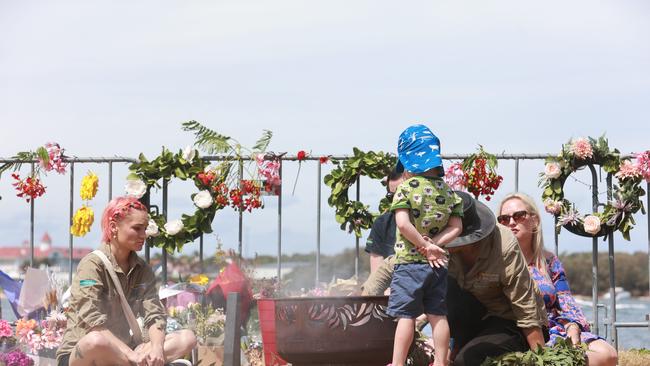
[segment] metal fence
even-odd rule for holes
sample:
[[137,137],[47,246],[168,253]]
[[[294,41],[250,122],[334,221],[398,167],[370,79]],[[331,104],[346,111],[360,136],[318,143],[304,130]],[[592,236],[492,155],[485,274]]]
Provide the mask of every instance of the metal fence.
[[[610,294],[609,305],[609,314],[605,314],[604,324],[608,334],[608,341],[618,347],[617,330],[621,328],[650,328],[650,319],[646,314],[646,319],[635,322],[617,322],[616,311],[614,238],[612,234],[608,238],[608,254]],[[113,165],[117,163],[134,163],[136,159],[123,157],[67,158],[63,160],[69,164],[70,185],[69,190],[69,221],[71,225],[74,212],[75,194],[74,186],[75,166],[79,164],[95,164],[106,165],[108,173],[108,199],[113,198]],[[322,169],[317,156],[299,159],[317,163],[317,172],[315,181],[317,189],[316,206],[316,269],[315,282],[320,283],[321,251],[321,190],[323,183]],[[594,333],[601,334],[598,314],[600,308],[608,308],[603,304],[598,303],[597,294],[598,247],[597,238],[593,238],[592,257],[592,293],[593,317],[592,321]],[[496,159],[514,162],[514,191],[519,191],[520,164],[521,160],[542,160],[555,155],[547,154],[499,154]],[[282,191],[278,197],[277,214],[277,277],[281,279],[282,259]],[[598,179],[596,169],[590,164],[593,213],[602,204],[598,200]],[[35,211],[33,199],[30,203],[30,266],[34,265],[34,233]],[[166,220],[168,209],[168,181],[163,180],[162,185],[162,204],[160,208]],[[238,253],[241,257],[243,245],[243,213],[239,209],[238,228]],[[69,234],[69,271],[68,282],[72,282],[74,237]],[[359,274],[359,255],[360,251],[359,238],[355,236],[355,275]],[[167,252],[162,250],[162,269],[163,283],[167,283]],[[25,161],[0,158],[0,163],[18,163],[31,164],[31,171],[34,172],[36,161]],[[282,163],[300,160],[295,156],[281,156],[280,178],[282,178]],[[650,213],[646,217],[648,224],[647,242],[648,246],[648,260],[650,268]],[[203,266],[204,257],[203,237],[199,237],[199,260]],[[462,160],[469,155],[452,154],[442,156],[447,160]],[[609,174],[606,181],[608,199],[612,198],[612,178]],[[239,180],[243,180],[243,163],[251,159],[244,158],[238,161]],[[228,158],[217,156],[206,156],[201,158],[208,162],[222,161]],[[559,242],[557,232],[554,236],[555,254],[559,252]],[[356,201],[360,198],[361,186],[359,179],[356,185]],[[149,245],[145,249],[145,260],[150,261]],[[646,207],[650,207],[650,195],[646,193]],[[347,156],[331,156],[335,159],[344,160]],[[151,209],[158,209],[156,205],[151,205]],[[650,183],[645,191],[650,192]]]

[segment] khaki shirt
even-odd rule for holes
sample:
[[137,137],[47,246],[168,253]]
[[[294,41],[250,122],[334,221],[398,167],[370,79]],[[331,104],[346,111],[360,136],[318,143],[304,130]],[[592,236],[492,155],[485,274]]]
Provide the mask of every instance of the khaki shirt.
[[449,266],[449,276],[454,277],[461,288],[473,294],[487,309],[486,316],[495,316],[516,321],[518,327],[522,328],[541,327],[547,325],[547,318],[543,301],[529,273],[525,260],[515,236],[507,227],[497,224],[497,229],[489,236],[475,245],[480,245],[480,250],[476,264],[465,273],[463,266],[457,253],[451,255]]
[[[57,352],[57,359],[66,354],[70,354],[77,342],[91,330],[96,327],[101,327],[110,331],[118,338],[128,345],[134,347],[130,333],[130,328],[120,304],[120,297],[115,287],[108,271],[99,257],[92,253],[85,256],[78,265],[77,272],[72,283],[67,324],[62,343]],[[99,249],[104,252],[112,263],[128,302],[136,317],[142,317],[144,321],[144,329],[148,330],[154,324],[160,329],[164,331],[166,324],[166,313],[162,304],[159,299],[154,274],[151,268],[133,251],[129,257],[129,272],[125,274],[119,266],[107,245],[103,244]],[[148,336],[145,330],[143,337]]]

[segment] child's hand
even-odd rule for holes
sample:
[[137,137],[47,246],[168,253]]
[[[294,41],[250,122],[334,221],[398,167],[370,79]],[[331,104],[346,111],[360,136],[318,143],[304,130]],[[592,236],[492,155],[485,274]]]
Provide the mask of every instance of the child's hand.
[[436,261],[440,259],[445,257],[446,254],[444,250],[438,246],[430,243],[425,249],[425,255],[428,260],[432,261]]

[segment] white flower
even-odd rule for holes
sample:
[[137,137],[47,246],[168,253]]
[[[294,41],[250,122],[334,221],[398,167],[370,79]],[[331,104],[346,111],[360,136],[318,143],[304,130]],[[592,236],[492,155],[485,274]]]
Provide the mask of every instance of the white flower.
[[601,222],[599,218],[597,216],[593,215],[589,215],[584,218],[584,222],[583,223],[584,227],[584,231],[590,234],[594,235],[598,233],[600,231],[601,227]]
[[126,194],[129,196],[133,196],[139,199],[146,193],[147,187],[143,181],[139,179],[128,179],[125,188]]
[[174,220],[167,222],[164,226],[164,228],[168,235],[172,236],[175,235],[181,231],[184,227],[184,226],[181,220]]
[[544,202],[544,204],[546,212],[556,215],[557,215],[562,212],[561,211],[562,207],[562,203],[559,201],[555,201],[550,198],[547,198]]
[[198,207],[202,209],[206,209],[212,205],[213,201],[213,199],[210,193],[206,190],[202,190],[195,195],[193,199],[194,204]]
[[159,235],[159,228],[155,222],[154,220],[150,219],[147,227],[145,233],[147,237],[155,237]]
[[196,157],[197,153],[197,151],[191,146],[187,146],[183,149],[182,154],[182,158],[188,162],[190,162]]
[[545,169],[544,173],[547,178],[552,179],[558,178],[561,174],[561,169],[560,165],[556,162],[550,162],[545,165]]

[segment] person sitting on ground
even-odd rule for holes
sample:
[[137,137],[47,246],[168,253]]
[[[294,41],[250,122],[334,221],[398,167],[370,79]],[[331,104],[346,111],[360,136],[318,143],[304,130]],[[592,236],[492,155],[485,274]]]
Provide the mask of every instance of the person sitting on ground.
[[[395,265],[391,283],[387,314],[398,318],[394,342],[392,366],[404,366],[414,334],[415,318],[425,313],[432,328],[435,355],[434,366],[446,365],[449,341],[449,328],[446,318],[447,311],[445,299],[447,290],[447,269],[443,266],[430,265],[427,256],[434,261],[444,258],[446,254],[442,247],[456,238],[462,232],[462,201],[447,185],[441,178],[444,174],[440,152],[440,141],[425,125],[413,125],[404,130],[398,140],[398,158],[404,169],[404,180],[397,188],[391,207],[394,212],[397,227],[395,247]],[[416,248],[421,248],[427,255],[420,254]]]
[[145,232],[149,221],[147,208],[134,197],[117,197],[110,201],[103,213],[101,224],[102,230],[102,242],[99,249],[107,258],[116,273],[129,306],[135,315],[143,318],[145,342],[138,344],[130,332],[130,326],[120,301],[120,295],[102,258],[96,253],[87,254],[79,264],[71,288],[67,326],[62,343],[57,352],[58,366],[117,365],[159,366],[190,353],[196,344],[196,337],[191,330],[182,330],[166,335],[166,312],[159,299],[154,273],[148,264],[135,253],[141,250],[146,238]]
[[[457,192],[463,201],[463,231],[459,237],[444,247],[450,252],[447,300],[447,316],[454,345],[451,357],[455,366],[479,365],[488,357],[495,357],[508,352],[534,349],[545,344],[543,328],[547,322],[543,301],[536,291],[535,285],[529,274],[524,257],[513,233],[506,227],[496,224],[495,216],[488,207],[465,192]],[[365,295],[382,295],[389,284],[393,268],[385,262],[378,270],[372,273],[363,286]]]
[[537,207],[534,202],[529,196],[522,193],[513,193],[505,197],[500,204],[497,219],[499,223],[508,227],[517,238],[532,277],[543,296],[546,310],[548,314],[548,323],[550,339],[547,345],[553,345],[559,338],[569,338],[575,346],[583,343],[588,345],[587,355],[589,366],[614,366],[617,362],[617,351],[601,337],[590,332],[589,324],[581,309],[572,296],[563,266],[557,256],[544,249],[540,215]]
[[[394,211],[390,210],[378,216],[374,221],[367,239],[365,250],[370,255],[370,272],[374,272],[381,264],[384,259],[394,254],[394,248],[396,231],[395,216]],[[387,191],[386,198],[391,202],[397,188],[402,181],[402,172],[398,172],[397,169],[393,169],[386,178],[386,187]]]

